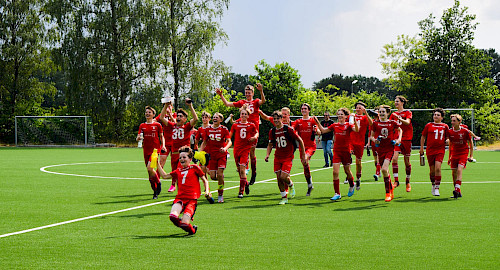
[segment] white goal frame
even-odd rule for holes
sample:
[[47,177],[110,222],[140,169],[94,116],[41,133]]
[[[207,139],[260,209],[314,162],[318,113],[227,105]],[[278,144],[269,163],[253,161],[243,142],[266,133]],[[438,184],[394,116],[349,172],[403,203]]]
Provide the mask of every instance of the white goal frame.
[[[90,116],[15,116],[15,146],[17,147],[21,146],[30,147],[94,147],[94,142],[90,140],[89,136],[89,124],[91,119]],[[83,118],[84,124],[84,144],[45,144],[20,144],[19,140],[18,119],[22,118],[34,118],[38,119],[47,118]]]

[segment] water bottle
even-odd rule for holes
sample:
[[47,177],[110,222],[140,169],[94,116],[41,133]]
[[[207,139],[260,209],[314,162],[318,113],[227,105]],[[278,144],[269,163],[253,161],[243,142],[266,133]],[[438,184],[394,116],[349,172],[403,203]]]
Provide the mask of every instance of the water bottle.
[[152,150],[154,151],[153,152],[151,156],[151,162],[150,167],[154,169],[158,168],[157,167],[158,157],[158,153],[156,148]]
[[425,157],[426,156],[422,155],[420,157],[420,166],[425,166]]
[[375,144],[376,147],[379,147],[380,144],[382,139],[383,139],[383,136],[379,135],[381,136],[378,136],[376,141]]
[[140,134],[140,140],[138,142],[138,148],[142,148],[143,147],[143,143],[144,135],[142,131]]
[[351,115],[349,117],[349,124],[354,124],[354,123],[355,119],[354,121],[354,117],[355,116]]
[[393,140],[391,141],[392,145],[399,146],[401,146],[401,143],[396,143],[396,140]]

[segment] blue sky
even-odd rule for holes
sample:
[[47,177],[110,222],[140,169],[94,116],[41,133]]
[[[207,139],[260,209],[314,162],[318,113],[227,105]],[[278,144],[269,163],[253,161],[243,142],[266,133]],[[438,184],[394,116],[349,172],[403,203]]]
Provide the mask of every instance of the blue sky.
[[[257,62],[263,59],[271,65],[285,61],[298,70],[305,87],[311,87],[313,83],[334,73],[346,75],[357,74],[384,78],[379,61],[383,45],[396,41],[397,35],[404,34],[412,36],[419,32],[417,22],[428,17],[430,13],[439,19],[443,11],[453,5],[454,0],[279,0],[232,0],[221,22],[223,28],[230,37],[226,46],[219,45],[216,50],[214,56],[232,67],[232,72],[243,74],[255,74],[254,67]],[[469,13],[477,15],[476,22],[480,22],[476,30],[474,45],[479,48],[494,48],[500,54],[500,35],[496,34],[500,28],[500,5],[493,0],[462,0],[460,5],[469,7]]]

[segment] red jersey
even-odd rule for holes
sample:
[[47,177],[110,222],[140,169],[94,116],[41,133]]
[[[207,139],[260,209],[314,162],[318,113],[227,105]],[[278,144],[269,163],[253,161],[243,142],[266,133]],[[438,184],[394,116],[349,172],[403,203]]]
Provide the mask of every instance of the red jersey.
[[[398,122],[401,128],[403,133],[402,138],[402,140],[412,140],[413,138],[413,127],[411,122],[412,116],[412,112],[408,110],[404,110],[400,112],[396,111],[392,113],[389,119]],[[396,115],[400,115],[402,119],[406,120],[410,118],[410,124],[406,125],[401,122]],[[395,134],[398,136],[398,133]]]
[[471,138],[471,137],[468,129],[462,128],[461,128],[457,131],[452,128],[453,129],[449,129],[448,134],[450,142],[450,154],[453,156],[468,155],[469,151],[468,141],[469,142]]
[[305,148],[316,147],[315,137],[316,123],[312,117],[310,117],[310,118],[306,120],[301,118],[296,120],[292,123],[292,126],[297,132],[304,142]]
[[[299,140],[299,137],[293,128],[285,125],[279,129],[276,128],[274,134],[272,128],[269,132],[269,142],[274,144],[275,149],[276,147],[275,155],[275,159],[290,160],[294,158],[294,152],[295,148],[294,144]],[[285,133],[285,127],[287,129],[288,137]]]
[[160,134],[163,132],[161,124],[157,122],[154,122],[150,123],[144,123],[140,124],[138,132],[139,135],[142,132],[144,136],[143,145],[143,152],[148,155],[152,154],[154,148],[155,149],[156,148],[159,152],[161,148]]
[[171,146],[172,144],[172,129],[170,128],[161,121],[160,120],[160,116],[157,116],[155,119],[156,121],[162,125],[163,131],[163,135],[165,143],[165,146]]
[[[285,123],[283,120],[282,123],[283,125],[287,125],[291,127],[293,125],[293,121],[289,122],[291,123]],[[272,126],[276,126],[275,121],[274,123],[274,118],[270,118],[270,122],[274,125]]]
[[192,127],[189,121],[185,124],[181,126],[177,126],[176,124],[172,122],[168,122],[169,124],[169,128],[172,129],[172,141],[173,139],[172,148],[172,152],[178,152],[179,148],[183,146],[189,146],[190,144],[190,132],[192,128]]
[[192,164],[184,168],[182,167],[177,169],[170,173],[172,177],[177,183],[178,188],[178,192],[175,199],[199,199],[201,192],[200,187],[199,178],[205,175],[199,166],[195,164]]
[[209,125],[206,127],[200,126],[197,131],[195,137],[196,140],[203,140],[203,137],[206,130],[206,128],[210,127],[210,125]]
[[257,129],[253,123],[248,122],[246,123],[237,122],[232,125],[231,130],[235,137],[234,144],[234,152],[236,153],[250,150],[252,143],[249,142],[249,139],[254,136],[257,132]]
[[207,141],[206,148],[203,150],[208,153],[219,152],[219,149],[226,146],[226,141],[229,137],[229,131],[225,126],[221,125],[220,125],[216,128],[212,126],[211,126],[205,129],[205,133],[203,135],[203,140]]
[[334,133],[334,142],[333,151],[338,152],[349,152],[350,150],[349,143],[350,145],[351,132],[353,132],[354,125],[346,122],[345,124],[335,123],[331,124],[328,128],[330,130]]
[[252,101],[242,100],[232,103],[235,107],[239,108],[243,107],[244,104],[248,104],[248,109],[250,113],[248,121],[254,123],[258,130],[259,127],[260,115],[259,116],[260,99],[253,99]]
[[394,151],[394,145],[392,144],[392,140],[398,139],[397,130],[400,126],[400,124],[392,120],[388,120],[384,122],[378,120],[373,122],[372,129],[374,133],[374,138],[376,139],[381,135],[381,140],[378,149],[378,153],[385,153],[389,152]]
[[355,117],[355,121],[357,122],[359,129],[359,131],[350,133],[350,138],[351,142],[349,142],[353,145],[360,145],[364,146],[365,145],[365,141],[366,133],[368,129],[369,125],[368,117],[365,115],[357,115],[356,113]]
[[444,123],[434,123],[432,122],[427,124],[422,132],[422,136],[427,137],[427,155],[433,155],[443,153],[445,152],[445,139],[448,135],[448,126]]

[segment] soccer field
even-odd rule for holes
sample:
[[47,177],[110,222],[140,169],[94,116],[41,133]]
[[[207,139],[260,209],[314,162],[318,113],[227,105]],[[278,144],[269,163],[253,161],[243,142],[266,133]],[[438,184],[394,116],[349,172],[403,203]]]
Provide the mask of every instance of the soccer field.
[[[347,198],[348,185],[341,184],[342,199],[337,202],[330,201],[333,191],[331,168],[323,168],[323,153],[318,149],[311,162],[311,169],[315,188],[310,198],[305,196],[307,188],[297,152],[292,173],[298,195],[286,205],[278,205],[280,197],[272,167],[272,157],[269,163],[264,163],[265,149],[258,149],[257,182],[252,186],[250,195],[237,199],[239,181],[233,159],[229,159],[225,176],[226,182],[225,203],[210,205],[204,198],[200,199],[193,224],[199,225],[197,235],[189,236],[171,223],[168,216],[174,194],[166,193],[171,180],[163,180],[163,191],[158,200],[153,200],[143,161],[142,150],[135,148],[91,149],[52,149],[4,148],[0,150],[0,269],[264,269],[330,269],[334,268],[377,269],[498,269],[500,260],[500,152],[474,151],[478,163],[469,163],[464,173],[462,189],[463,198],[452,200],[451,170],[444,164],[440,198],[432,196],[427,167],[419,167],[418,155],[412,156],[412,191],[408,194],[402,186],[396,189],[394,201],[386,203],[383,181],[375,182],[372,176],[374,172],[373,158],[365,155],[361,190]],[[404,184],[404,161],[400,158],[400,178]],[[210,181],[211,191],[216,189],[216,182]],[[341,171],[341,182],[346,176]]]

